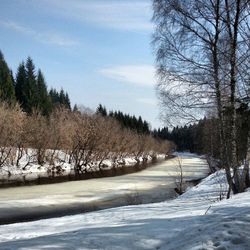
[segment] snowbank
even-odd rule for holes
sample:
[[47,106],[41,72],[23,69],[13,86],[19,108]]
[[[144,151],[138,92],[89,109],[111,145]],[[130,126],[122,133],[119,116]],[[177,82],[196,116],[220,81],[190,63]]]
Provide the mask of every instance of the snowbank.
[[[0,169],[0,183],[6,183],[23,182],[35,180],[41,178],[46,178],[58,176],[66,176],[75,174],[74,168],[74,164],[69,164],[69,155],[68,155],[61,151],[56,151],[56,156],[52,166],[47,163],[47,162],[42,166],[38,164],[36,160],[33,160],[34,156],[32,156],[32,150],[28,148],[28,151],[24,154],[20,160],[19,166],[14,165],[10,162],[4,165]],[[89,173],[93,172],[97,172],[101,170],[109,170],[113,168],[129,167],[134,166],[139,163],[143,163],[144,160],[143,157],[139,157],[137,162],[133,156],[129,157],[125,157],[122,159],[116,161],[115,163],[110,159],[103,160],[100,167],[98,161],[91,162],[85,167],[84,171]],[[157,160],[164,160],[167,156],[163,154],[157,154],[156,157]],[[153,162],[152,156],[148,155],[144,158],[147,159],[147,163]]]
[[221,171],[213,174],[206,178],[197,186],[190,189],[183,195],[174,200],[159,203],[135,206],[129,206],[99,211],[81,215],[69,216],[53,219],[49,219],[32,222],[7,225],[0,226],[0,248],[5,249],[238,249],[246,250],[250,248],[250,190],[244,193],[233,196],[231,199],[219,201],[222,194],[226,187],[224,173]]

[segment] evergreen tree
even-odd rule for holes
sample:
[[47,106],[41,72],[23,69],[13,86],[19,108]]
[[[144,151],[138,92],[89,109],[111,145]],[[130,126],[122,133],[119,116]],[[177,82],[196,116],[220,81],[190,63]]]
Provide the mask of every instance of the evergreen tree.
[[49,92],[49,96],[50,96],[52,102],[52,106],[55,108],[56,107],[61,106],[67,109],[71,110],[71,106],[69,97],[67,92],[65,92],[62,88],[59,93],[57,90],[52,88]]
[[138,132],[143,133],[143,122],[141,116],[139,116],[139,118],[137,122],[137,128]]
[[7,64],[1,51],[0,52],[0,101],[4,101],[9,103],[13,103],[15,100],[15,95],[14,84],[11,72]]
[[40,69],[38,70],[37,79],[37,108],[41,111],[43,115],[47,115],[51,112],[52,108],[52,105],[51,100],[48,94],[47,88],[44,77]]
[[28,56],[26,63],[26,80],[23,89],[24,90],[25,102],[23,102],[23,107],[25,112],[26,111],[27,113],[31,113],[33,108],[37,108],[37,100],[38,96],[37,89],[37,84],[35,71],[35,67],[31,58],[29,57]]
[[102,116],[106,117],[107,116],[107,112],[106,107],[105,107],[100,104],[99,104],[96,110],[96,114],[102,115]]
[[63,105],[65,104],[65,94],[63,89],[61,88],[59,95],[59,103]]
[[56,89],[52,88],[49,93],[49,95],[50,95],[53,106],[55,107],[60,105],[60,96],[58,92],[57,93]]
[[148,122],[144,120],[143,122],[143,126],[142,127],[143,133],[145,133],[149,134],[150,132],[149,123]]
[[68,109],[72,109],[71,108],[69,97],[67,92],[65,92],[62,88],[59,95],[59,101],[60,105]]
[[17,100],[21,106],[24,111],[30,114],[34,108],[40,110],[43,115],[47,115],[51,112],[54,107],[59,106],[63,106],[71,110],[70,97],[69,99],[68,93],[63,90],[63,89],[59,92],[52,88],[48,94],[47,87],[44,76],[39,68],[36,76],[35,70],[35,66],[31,58],[29,56],[25,63],[21,62],[18,67],[15,80],[12,73],[4,59],[3,55],[0,50],[0,101],[4,101],[9,103],[13,103]]
[[73,108],[73,112],[78,112],[78,110],[79,112],[78,107],[76,103]]
[[26,86],[27,77],[24,62],[22,62],[18,67],[16,76],[15,87],[15,92],[16,98],[19,103],[24,110],[24,106],[27,101],[26,102],[26,97],[24,92],[25,84]]
[[143,121],[141,116],[138,117],[140,118],[136,118],[134,115],[132,116],[128,114],[124,114],[123,112],[119,111],[111,111],[107,112],[106,108],[103,105],[99,104],[96,110],[96,114],[99,114],[105,117],[106,116],[112,117],[113,118],[117,120],[123,127],[136,131],[137,133],[146,134],[150,134],[150,132],[149,123],[146,121],[145,120]]
[[108,115],[108,116],[113,117],[114,117],[114,112],[112,111],[110,111]]
[[71,110],[71,106],[70,99],[67,92],[66,91],[65,98],[65,103],[64,104],[67,109]]

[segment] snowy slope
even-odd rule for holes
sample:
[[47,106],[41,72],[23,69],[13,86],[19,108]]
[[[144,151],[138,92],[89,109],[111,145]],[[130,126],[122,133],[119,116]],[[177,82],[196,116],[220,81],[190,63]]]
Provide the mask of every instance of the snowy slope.
[[236,195],[228,200],[218,201],[220,195],[224,193],[226,186],[223,182],[225,181],[224,174],[222,171],[209,176],[197,186],[188,190],[184,195],[174,200],[159,203],[135,206],[130,206],[110,209],[81,215],[69,216],[53,219],[42,220],[33,222],[13,224],[0,226],[0,249],[237,249],[250,249],[250,191]]

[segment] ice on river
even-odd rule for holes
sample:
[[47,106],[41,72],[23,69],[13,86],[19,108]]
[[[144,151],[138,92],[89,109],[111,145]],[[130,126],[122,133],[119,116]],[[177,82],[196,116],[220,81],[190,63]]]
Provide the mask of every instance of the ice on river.
[[[45,217],[52,213],[55,217],[57,212],[60,213],[64,210],[78,212],[95,209],[93,206],[100,208],[123,205],[129,202],[129,195],[133,195],[140,196],[140,202],[145,203],[165,200],[174,195],[175,180],[179,175],[176,158],[174,158],[155,165],[142,171],[131,174],[121,176],[93,179],[35,186],[28,186],[0,189],[0,222],[5,222],[14,217],[18,220],[18,216],[24,218],[30,216],[36,218],[40,214]],[[198,179],[206,176],[209,170],[205,160],[193,155],[182,155],[182,161],[184,176],[185,179]]]

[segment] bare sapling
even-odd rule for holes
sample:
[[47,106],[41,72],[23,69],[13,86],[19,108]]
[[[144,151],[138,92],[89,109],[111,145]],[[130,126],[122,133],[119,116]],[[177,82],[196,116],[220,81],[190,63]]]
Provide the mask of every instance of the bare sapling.
[[143,203],[142,197],[141,196],[137,189],[135,187],[135,191],[130,193],[127,193],[125,196],[125,198],[127,205],[138,205]]
[[176,160],[176,171],[177,169],[176,176],[175,184],[176,186],[175,191],[179,194],[181,195],[182,194],[185,192],[186,186],[184,179],[184,177],[182,161],[181,157],[177,157]]

